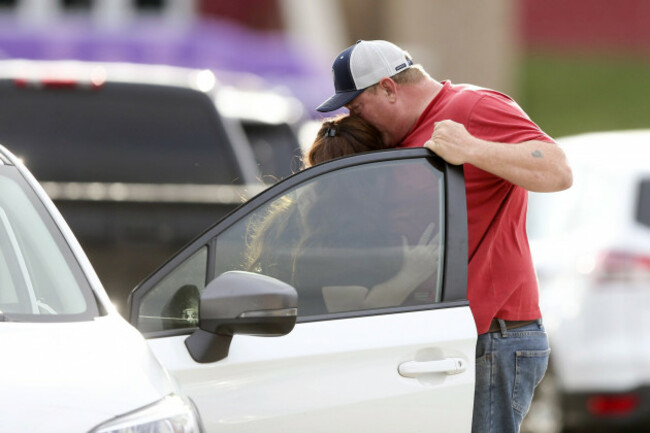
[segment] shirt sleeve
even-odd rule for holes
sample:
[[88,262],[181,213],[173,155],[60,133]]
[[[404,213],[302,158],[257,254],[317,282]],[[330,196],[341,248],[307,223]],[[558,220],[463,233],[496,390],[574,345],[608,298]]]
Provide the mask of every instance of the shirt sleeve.
[[518,143],[535,140],[554,142],[552,138],[542,131],[529,117],[516,102],[506,95],[495,91],[485,91],[484,95],[479,99],[471,110],[467,124],[468,132],[478,138],[490,141],[506,143]]

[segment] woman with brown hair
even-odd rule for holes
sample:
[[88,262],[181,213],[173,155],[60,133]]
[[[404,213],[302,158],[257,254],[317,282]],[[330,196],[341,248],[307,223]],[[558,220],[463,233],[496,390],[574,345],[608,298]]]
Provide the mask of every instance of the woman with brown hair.
[[[248,227],[247,270],[258,273],[262,273],[282,279],[289,283],[294,283],[293,278],[288,282],[287,277],[278,270],[287,268],[286,263],[279,263],[279,256],[267,247],[277,241],[279,237],[286,236],[289,231],[304,233],[306,223],[305,218],[313,198],[313,191],[302,191],[300,199],[292,195],[285,196],[273,203],[264,217],[258,219]],[[385,149],[379,131],[359,117],[353,117],[345,115],[341,115],[324,120],[311,146],[303,155],[302,167],[305,168],[337,158],[363,152]]]
[[379,131],[361,118],[356,116],[340,115],[340,116],[328,119],[323,122],[314,142],[310,148],[305,154],[303,163],[306,168],[336,158],[363,152],[386,149],[389,148],[384,145]]

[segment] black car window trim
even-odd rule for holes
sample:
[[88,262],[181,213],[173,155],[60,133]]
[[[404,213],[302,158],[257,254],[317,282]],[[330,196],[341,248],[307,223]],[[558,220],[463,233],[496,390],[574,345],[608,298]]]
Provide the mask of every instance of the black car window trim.
[[[466,298],[467,286],[467,224],[463,167],[450,165],[426,148],[410,148],[368,152],[329,161],[296,173],[257,195],[231,212],[194,239],[147,278],[133,289],[129,297],[129,321],[137,327],[139,305],[146,293],[198,249],[207,245],[209,259],[214,255],[218,236],[264,204],[284,194],[289,190],[310,180],[328,173],[355,166],[390,161],[426,158],[435,167],[444,173],[445,181],[445,205],[446,209],[445,226],[445,256],[443,266],[442,298],[440,303],[415,306],[387,308],[302,317],[298,317],[298,323],[416,311],[455,307],[469,305]],[[148,333],[145,335],[151,338],[192,333],[192,328]],[[215,278],[215,267],[208,258],[206,284]]]

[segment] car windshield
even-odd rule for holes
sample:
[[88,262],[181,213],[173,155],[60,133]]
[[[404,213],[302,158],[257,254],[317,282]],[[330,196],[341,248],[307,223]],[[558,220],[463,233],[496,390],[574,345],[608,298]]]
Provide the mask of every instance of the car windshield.
[[16,168],[12,166],[4,166],[0,164],[0,303],[1,319],[32,322],[88,320],[98,315],[98,305],[88,284],[70,248],[45,207]]

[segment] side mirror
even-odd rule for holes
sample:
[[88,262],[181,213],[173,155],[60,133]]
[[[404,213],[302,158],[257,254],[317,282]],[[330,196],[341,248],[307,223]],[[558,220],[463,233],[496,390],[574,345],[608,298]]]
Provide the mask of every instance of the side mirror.
[[243,271],[230,271],[222,274],[209,283],[201,295],[199,309],[199,328],[184,342],[191,356],[196,362],[205,363],[219,361],[227,356],[232,338],[235,334],[266,336],[279,336],[288,334],[294,327],[297,316],[297,292],[292,286],[271,277]]

